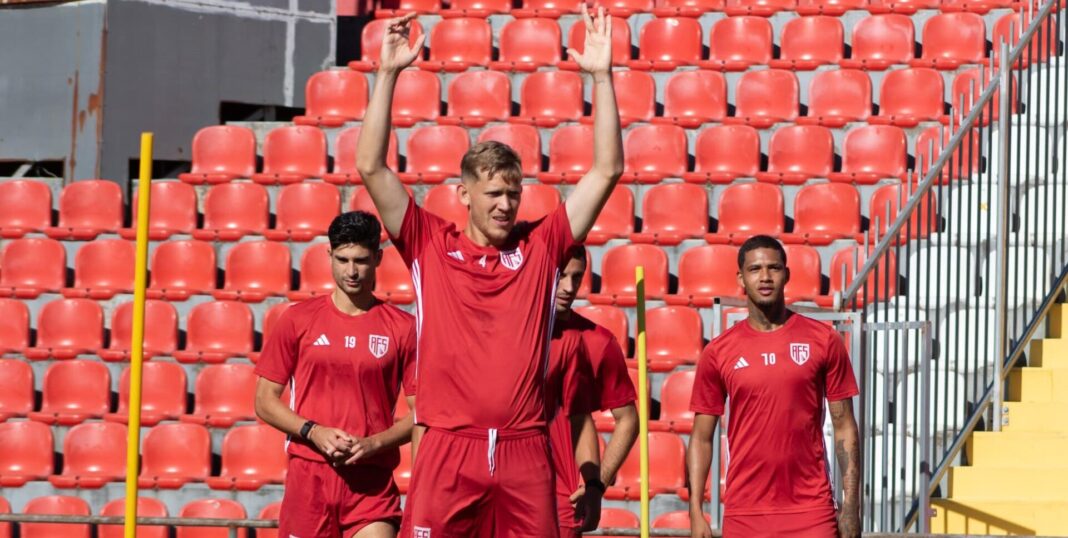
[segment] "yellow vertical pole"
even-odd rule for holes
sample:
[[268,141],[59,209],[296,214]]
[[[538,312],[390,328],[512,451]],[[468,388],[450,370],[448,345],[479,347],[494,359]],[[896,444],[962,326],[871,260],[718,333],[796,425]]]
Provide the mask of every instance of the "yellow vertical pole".
[[138,191],[134,296],[129,397],[129,410],[124,534],[125,538],[135,538],[136,534],[140,430],[141,420],[143,341],[144,329],[148,242],[148,233],[153,134],[145,131],[141,137],[140,168]]
[[640,470],[641,479],[640,490],[640,532],[641,538],[650,538],[649,473],[648,421],[649,417],[647,353],[646,349],[645,296],[644,267],[639,265],[635,268],[637,297],[637,326],[636,351],[639,371],[637,393],[638,391]]

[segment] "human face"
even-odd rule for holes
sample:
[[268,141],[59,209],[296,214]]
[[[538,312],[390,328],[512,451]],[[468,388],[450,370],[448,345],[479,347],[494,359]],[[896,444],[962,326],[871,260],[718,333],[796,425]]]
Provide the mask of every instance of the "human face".
[[569,310],[577,296],[577,293],[586,269],[586,262],[584,258],[572,258],[566,265],[559,277],[557,286],[557,290],[555,300],[555,308],[557,313],[563,313]]
[[744,289],[749,301],[759,307],[767,307],[785,303],[784,294],[784,288],[789,279],[789,271],[786,267],[779,252],[770,248],[758,248],[746,252],[742,268],[738,274],[739,285]]
[[375,283],[375,271],[381,260],[381,250],[372,250],[357,244],[345,244],[329,251],[332,275],[339,290],[350,296],[354,296],[373,291]]
[[484,246],[499,246],[505,243],[514,225],[520,202],[522,190],[520,183],[507,181],[499,174],[489,178],[480,173],[479,179],[464,181],[459,188],[462,203],[468,207],[469,215],[467,230],[470,237]]

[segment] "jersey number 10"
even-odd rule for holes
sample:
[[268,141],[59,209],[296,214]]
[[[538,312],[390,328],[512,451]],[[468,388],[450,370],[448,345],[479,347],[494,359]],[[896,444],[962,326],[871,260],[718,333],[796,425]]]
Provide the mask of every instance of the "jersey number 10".
[[765,366],[774,365],[776,362],[776,357],[775,353],[762,353],[763,360]]

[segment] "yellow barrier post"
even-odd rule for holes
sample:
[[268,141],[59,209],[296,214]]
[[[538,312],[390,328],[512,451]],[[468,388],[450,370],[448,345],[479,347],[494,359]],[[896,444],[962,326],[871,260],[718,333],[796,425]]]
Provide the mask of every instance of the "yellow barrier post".
[[649,538],[650,534],[649,479],[649,456],[648,437],[649,403],[647,398],[648,388],[645,313],[645,294],[644,267],[639,265],[635,268],[637,299],[637,327],[636,351],[638,363],[638,391],[640,470],[641,479],[640,490],[640,532],[641,538]]
[[141,421],[143,344],[148,243],[148,231],[152,158],[153,134],[145,131],[141,137],[140,170],[138,192],[134,297],[130,373],[126,489],[124,534],[125,538],[135,538],[137,512],[140,429]]

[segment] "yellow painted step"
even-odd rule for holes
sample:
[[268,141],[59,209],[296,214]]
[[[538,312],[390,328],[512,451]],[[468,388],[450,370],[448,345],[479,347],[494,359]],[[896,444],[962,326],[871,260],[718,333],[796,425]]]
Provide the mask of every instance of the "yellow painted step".
[[1001,431],[1003,432],[975,432],[967,446],[970,461],[972,466],[981,468],[987,466],[1001,467],[1012,466],[1035,468],[1068,468],[1068,433],[1041,433]]
[[1048,316],[1048,329],[1047,333],[1050,338],[1062,338],[1068,335],[1068,316],[1064,316],[1063,304],[1054,304],[1050,310]]
[[1038,367],[1058,369],[1068,368],[1068,338],[1049,338],[1051,339],[1036,340],[1031,343],[1031,347],[1029,359],[1029,365],[1033,367]]
[[1014,369],[1009,375],[1008,396],[1008,401],[1041,402],[1068,402],[1068,369],[1026,367]]
[[[958,500],[1011,500],[1026,499],[1046,501],[1061,501],[1068,500],[1068,468],[1037,468],[990,466],[964,466],[951,468],[949,474],[949,497]],[[1068,458],[1068,453],[1063,457]]]
[[995,535],[1068,535],[1068,500],[1045,502],[1013,501],[960,501],[952,499],[931,499],[935,514],[931,521],[931,533]]
[[1068,403],[1064,402],[1005,402],[1006,412],[1004,416],[1006,422],[1003,426],[1003,432],[1029,432],[1068,433],[1068,420],[1064,420],[1068,413]]

